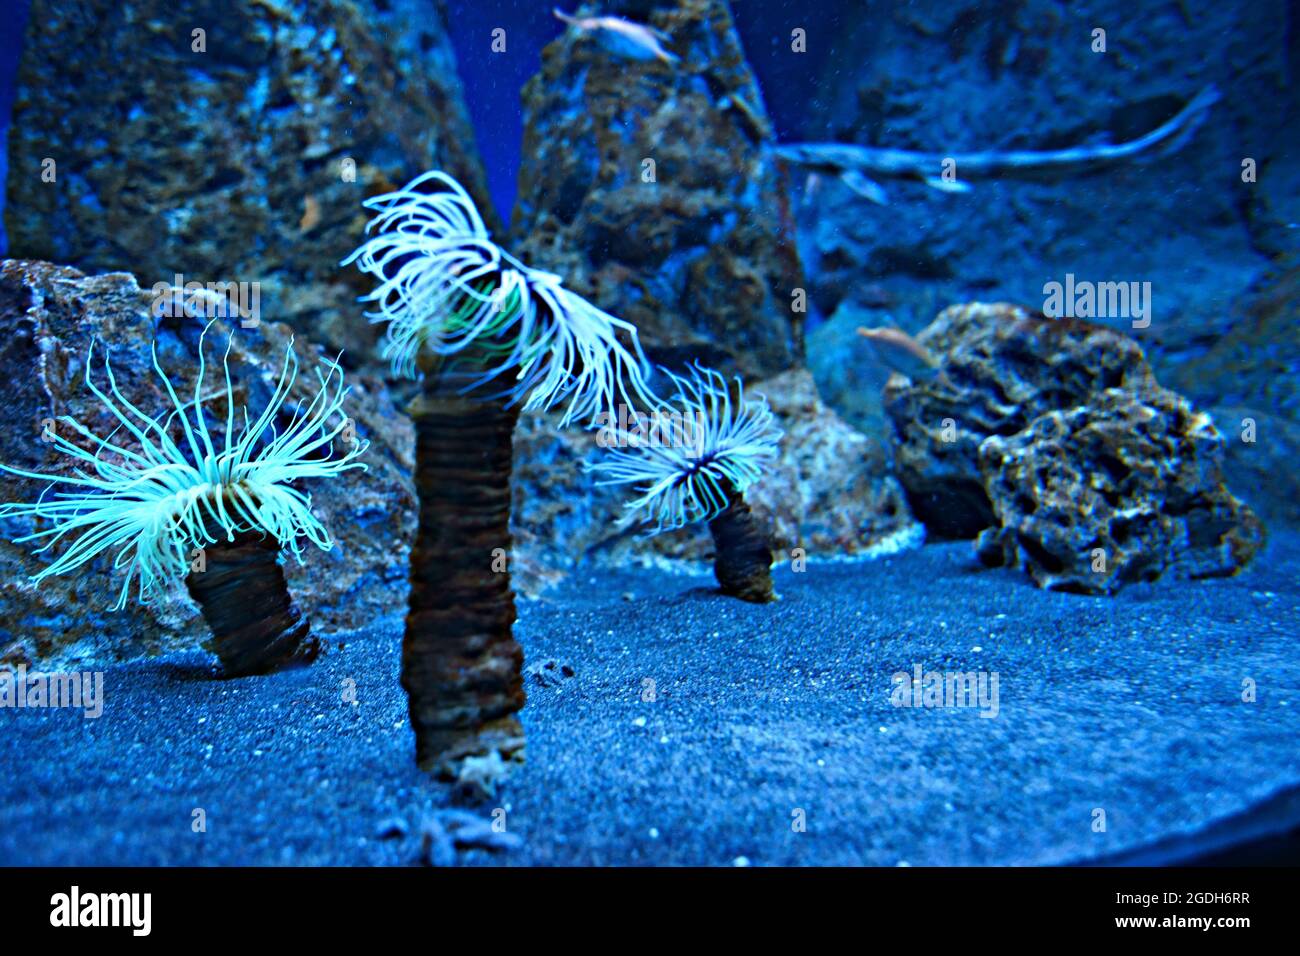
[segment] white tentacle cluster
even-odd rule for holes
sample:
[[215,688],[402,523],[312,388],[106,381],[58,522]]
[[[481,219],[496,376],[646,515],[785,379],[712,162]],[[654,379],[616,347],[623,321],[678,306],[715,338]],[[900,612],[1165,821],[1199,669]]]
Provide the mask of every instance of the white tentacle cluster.
[[[782,434],[766,401],[760,397],[746,398],[739,378],[735,379],[735,398],[723,374],[695,365],[688,376],[679,376],[664,370],[677,388],[672,407],[659,405],[655,414],[688,425],[676,430],[685,436],[685,441],[646,443],[640,433],[612,426],[602,433],[602,443],[608,447],[601,460],[586,467],[601,477],[600,485],[637,484],[639,496],[627,504],[627,509],[653,525],[652,535],[715,517],[726,508],[729,488],[741,494],[762,476],[765,465],[776,458]],[[689,427],[694,421],[697,434]]]
[[369,199],[363,204],[378,213],[366,226],[371,235],[343,264],[353,263],[380,282],[362,301],[373,303],[370,321],[387,324],[384,354],[397,374],[415,378],[417,354],[425,347],[437,356],[450,357],[472,353],[480,373],[471,390],[504,375],[514,378],[505,391],[527,409],[545,409],[567,401],[561,427],[576,419],[591,419],[620,402],[643,405],[649,396],[644,383],[649,368],[633,325],[608,314],[563,287],[557,275],[528,267],[500,248],[491,239],[472,200],[454,178],[433,170],[394,192]]
[[328,532],[311,511],[311,496],[290,484],[303,479],[330,477],[365,464],[356,461],[369,444],[358,440],[341,457],[334,457],[333,441],[350,428],[341,407],[348,392],[339,363],[327,360],[315,371],[319,386],[311,401],[298,403],[287,426],[276,427],[299,369],[290,341],[277,385],[261,415],[252,421],[245,407],[238,429],[229,366],[229,342],[223,361],[227,413],[223,426],[210,429],[201,396],[206,371],[201,337],[199,369],[192,397],[181,400],[153,354],[153,367],[173,405],[166,413],[150,418],[119,391],[107,353],[103,365],[108,391],[97,386],[91,376],[94,343],[87,356],[85,384],[119,424],[103,438],[70,417],[59,418],[75,438],[53,432],[46,435],[57,450],[77,462],[71,475],[43,474],[0,464],[10,474],[51,482],[36,502],[0,504],[0,518],[29,518],[51,524],[15,540],[19,542],[48,539],[40,554],[72,534],[72,545],[33,578],[34,582],[76,570],[115,548],[114,568],[127,572],[115,610],[124,608],[134,579],[143,604],[161,587],[187,574],[192,550],[217,541],[214,532],[224,532],[228,541],[239,533],[259,531],[272,536],[300,559],[304,540],[326,551],[333,546]]

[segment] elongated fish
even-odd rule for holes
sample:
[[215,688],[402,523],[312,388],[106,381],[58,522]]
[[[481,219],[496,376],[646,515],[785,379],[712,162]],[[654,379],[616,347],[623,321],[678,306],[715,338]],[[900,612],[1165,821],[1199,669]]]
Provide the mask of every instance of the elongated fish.
[[[919,179],[933,188],[948,192],[963,192],[971,189],[966,180],[1013,175],[1049,170],[1068,171],[1094,168],[1130,159],[1156,147],[1170,153],[1182,147],[1203,120],[1211,106],[1220,98],[1217,90],[1212,84],[1201,91],[1171,119],[1143,136],[1119,144],[1099,143],[1046,151],[1021,150],[954,153],[949,154],[837,143],[800,143],[775,145],[775,154],[784,162],[836,174],[856,193],[877,203],[884,202],[884,191],[871,177]],[[946,179],[941,172],[950,167],[955,177]]]
[[679,58],[664,49],[660,42],[668,40],[667,36],[660,31],[631,21],[611,16],[597,17],[574,17],[556,8],[552,13],[559,19],[582,33],[589,34],[607,50],[623,58],[640,61],[660,60],[671,65],[678,62]]

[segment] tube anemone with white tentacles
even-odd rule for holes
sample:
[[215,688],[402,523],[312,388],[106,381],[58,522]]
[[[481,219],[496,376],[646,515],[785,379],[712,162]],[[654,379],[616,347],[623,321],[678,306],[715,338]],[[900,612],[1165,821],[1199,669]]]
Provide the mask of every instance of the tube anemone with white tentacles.
[[362,301],[374,304],[367,317],[386,326],[384,353],[396,374],[414,378],[423,356],[429,371],[443,364],[435,360],[460,359],[459,368],[474,368],[463,389],[468,394],[502,377],[507,383],[500,394],[530,410],[565,405],[560,427],[614,409],[619,401],[634,407],[651,397],[644,381],[649,369],[634,326],[603,311],[565,288],[558,275],[528,267],[494,243],[471,199],[454,178],[433,170],[394,192],[369,199],[363,204],[378,213],[366,226],[371,235],[343,264],[353,264],[380,282]]
[[472,757],[505,768],[523,759],[524,735],[515,714],[523,706],[522,651],[513,638],[514,599],[504,555],[510,553],[510,486],[514,427],[521,409],[561,408],[560,427],[615,415],[620,402],[630,408],[654,402],[645,382],[649,369],[634,328],[564,288],[558,276],[527,266],[494,244],[472,200],[453,178],[434,170],[398,190],[364,202],[376,214],[367,227],[368,238],[345,262],[376,278],[377,286],[362,300],[371,304],[369,319],[387,324],[384,352],[395,374],[411,377],[423,372],[422,393],[409,409],[416,427],[416,485],[420,501],[419,527],[411,559],[409,604],[403,643],[402,682],[407,692],[419,766],[441,778],[459,778]]
[[88,350],[84,383],[117,425],[104,437],[67,415],[45,437],[71,464],[63,471],[44,473],[0,464],[0,469],[18,477],[51,482],[36,501],[0,504],[0,518],[29,520],[35,528],[15,542],[46,541],[37,553],[48,552],[66,538],[72,542],[32,580],[77,572],[110,552],[114,569],[125,573],[115,610],[125,607],[134,581],[137,599],[144,604],[183,578],[213,632],[213,646],[227,677],[261,673],[314,658],[317,647],[308,623],[291,599],[278,558],[282,547],[300,561],[306,542],[328,551],[333,542],[298,482],[330,477],[365,465],[357,460],[369,443],[355,440],[336,458],[333,442],[352,427],[342,410],[346,393],[341,365],[328,359],[315,371],[319,387],[311,400],[293,409],[287,426],[280,421],[299,369],[290,340],[277,384],[261,415],[251,420],[246,406],[238,425],[229,365],[229,341],[223,358],[225,421],[216,418],[203,399],[205,330],[199,345],[199,366],[192,396],[181,398],[153,352],[153,368],[172,406],[156,416],[144,413],[120,391],[106,350],[102,367],[108,390],[94,382],[94,342]]
[[761,478],[765,466],[776,458],[782,434],[765,400],[746,397],[739,377],[728,383],[721,373],[695,365],[685,377],[664,370],[677,389],[672,406],[659,406],[655,415],[698,424],[694,435],[683,429],[683,441],[646,443],[640,436],[612,426],[602,432],[599,443],[607,449],[602,460],[588,464],[587,469],[601,476],[598,485],[636,485],[639,495],[627,505],[628,512],[653,525],[652,534],[707,520],[715,543],[715,574],[723,592],[757,604],[776,600],[770,573],[772,554],[769,533],[761,527],[744,499],[745,490]]

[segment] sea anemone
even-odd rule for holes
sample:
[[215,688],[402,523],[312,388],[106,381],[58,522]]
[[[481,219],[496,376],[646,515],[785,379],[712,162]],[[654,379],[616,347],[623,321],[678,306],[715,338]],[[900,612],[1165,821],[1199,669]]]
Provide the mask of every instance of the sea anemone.
[[363,205],[379,213],[365,227],[372,236],[344,261],[381,280],[363,301],[376,304],[366,315],[373,322],[386,324],[384,353],[396,374],[414,378],[423,358],[463,359],[456,367],[475,369],[462,388],[468,394],[504,376],[510,383],[500,393],[512,403],[522,400],[524,410],[548,409],[567,400],[560,427],[626,403],[644,402],[649,394],[643,382],[649,369],[634,326],[601,310],[562,286],[560,276],[524,265],[493,242],[472,200],[456,181],[441,171],[430,171],[399,190],[366,200]]
[[548,409],[564,403],[560,425],[610,414],[620,402],[630,405],[652,400],[644,382],[649,369],[633,326],[606,313],[564,288],[556,275],[527,267],[493,243],[473,202],[459,184],[442,172],[429,172],[400,190],[365,201],[377,214],[368,225],[369,238],[346,260],[377,279],[369,318],[387,324],[385,353],[397,375],[423,374],[422,394],[409,408],[416,427],[416,485],[420,501],[419,527],[411,559],[409,605],[403,642],[402,677],[415,736],[417,764],[443,778],[459,778],[469,757],[507,765],[523,758],[523,733],[515,714],[523,705],[522,652],[512,635],[515,608],[508,567],[513,431],[521,409]]
[[153,367],[172,406],[153,418],[136,407],[120,391],[106,350],[103,363],[107,392],[93,380],[95,342],[88,350],[84,383],[117,425],[104,437],[67,415],[58,419],[72,437],[51,428],[45,439],[74,463],[67,473],[47,474],[0,464],[0,469],[19,477],[51,482],[35,502],[0,504],[0,518],[36,519],[38,529],[15,540],[46,540],[41,554],[70,536],[72,544],[32,579],[34,583],[76,570],[113,551],[112,567],[125,575],[114,611],[125,607],[134,581],[138,600],[144,604],[183,577],[213,632],[215,650],[228,677],[261,672],[314,657],[316,642],[288,592],[278,555],[284,547],[300,561],[305,542],[327,551],[333,546],[328,532],[311,510],[310,496],[294,485],[301,480],[330,477],[365,464],[356,461],[368,445],[361,440],[337,458],[332,443],[351,426],[341,409],[346,394],[340,365],[327,359],[316,371],[319,387],[307,405],[297,404],[287,425],[279,420],[299,367],[289,342],[278,382],[261,416],[251,421],[246,406],[238,427],[229,367],[229,341],[223,361],[226,406],[224,422],[214,418],[203,402],[205,329],[200,339],[198,372],[192,397],[181,400],[153,350]]
[[758,604],[775,600],[770,573],[772,554],[769,534],[761,529],[744,498],[744,492],[763,475],[765,465],[776,458],[782,433],[763,398],[746,398],[740,378],[729,383],[720,373],[695,365],[685,377],[665,371],[678,389],[670,406],[658,405],[648,418],[658,425],[655,439],[647,441],[645,421],[634,422],[635,428],[610,424],[598,435],[598,443],[608,449],[603,460],[588,465],[588,469],[601,476],[600,485],[637,484],[639,496],[627,504],[628,511],[652,526],[652,535],[703,520],[708,521],[715,545],[715,574],[723,592]]

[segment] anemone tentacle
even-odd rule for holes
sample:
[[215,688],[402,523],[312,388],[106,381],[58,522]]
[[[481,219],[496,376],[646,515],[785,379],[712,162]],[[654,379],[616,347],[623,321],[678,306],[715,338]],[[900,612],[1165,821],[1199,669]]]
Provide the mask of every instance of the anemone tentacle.
[[[35,502],[0,504],[0,518],[28,518],[51,523],[15,540],[21,542],[48,539],[36,553],[46,552],[72,534],[68,548],[32,578],[36,582],[75,570],[116,548],[112,568],[126,573],[115,611],[125,606],[134,579],[141,603],[188,572],[191,550],[242,534],[261,533],[275,538],[301,561],[304,540],[326,551],[333,546],[329,534],[311,510],[311,496],[288,484],[303,479],[326,477],[366,465],[356,460],[369,445],[360,440],[337,458],[332,443],[349,425],[341,409],[348,392],[338,360],[325,360],[315,372],[319,387],[308,403],[298,402],[286,427],[275,426],[299,372],[290,338],[277,383],[261,415],[250,421],[247,407],[242,408],[243,426],[236,429],[235,403],[229,367],[229,341],[222,361],[227,415],[215,442],[201,398],[207,367],[203,357],[208,326],[200,337],[198,370],[193,397],[181,400],[153,350],[152,364],[172,407],[153,418],[132,404],[119,389],[107,351],[103,360],[107,391],[93,380],[95,341],[88,350],[84,383],[118,425],[102,437],[68,415],[57,419],[94,449],[90,452],[56,429],[47,436],[56,451],[77,462],[69,474],[48,474],[0,464],[0,470],[20,477],[51,482]],[[180,443],[170,433],[179,427]],[[128,439],[114,440],[124,430]]]
[[453,178],[439,171],[427,172],[401,189],[364,201],[376,214],[366,227],[371,236],[342,263],[353,264],[381,281],[363,300],[375,305],[366,315],[374,322],[387,324],[384,353],[396,374],[414,378],[421,348],[443,358],[473,353],[486,363],[466,392],[504,375],[514,375],[515,382],[504,394],[527,409],[547,409],[566,401],[561,426],[613,410],[620,400],[631,407],[654,401],[645,383],[649,368],[634,326],[603,311],[563,287],[558,275],[529,267],[494,244],[468,194]]
[[741,494],[762,476],[764,465],[775,458],[782,434],[765,399],[745,396],[741,379],[734,379],[734,391],[722,374],[695,364],[686,376],[663,370],[677,388],[671,404],[660,403],[651,414],[684,423],[693,421],[697,434],[679,427],[679,441],[646,442],[643,433],[612,424],[601,434],[607,449],[600,460],[585,467],[600,476],[597,485],[636,484],[639,496],[627,504],[627,511],[654,525],[651,535],[702,520],[711,520],[726,509],[732,493]]

